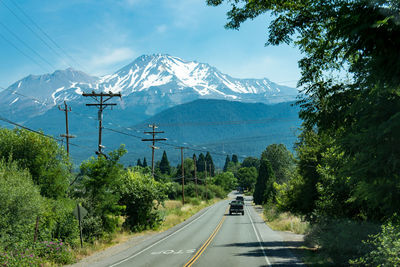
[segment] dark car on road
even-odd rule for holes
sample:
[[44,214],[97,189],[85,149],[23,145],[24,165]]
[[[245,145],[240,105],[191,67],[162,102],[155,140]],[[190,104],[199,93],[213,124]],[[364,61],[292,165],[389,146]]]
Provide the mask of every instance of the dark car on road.
[[244,203],[244,197],[242,196],[237,196],[236,199],[238,201],[240,201]]
[[235,200],[230,203],[229,213],[230,215],[234,213],[242,213],[240,214],[244,215],[244,202]]

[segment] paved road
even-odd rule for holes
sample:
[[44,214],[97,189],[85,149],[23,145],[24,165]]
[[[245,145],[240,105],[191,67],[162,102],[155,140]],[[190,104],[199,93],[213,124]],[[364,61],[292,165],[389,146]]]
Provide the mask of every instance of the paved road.
[[268,228],[251,205],[250,200],[245,198],[245,215],[229,215],[227,211],[229,200],[222,201],[204,210],[193,217],[184,224],[149,239],[131,248],[99,262],[92,262],[90,266],[116,266],[120,267],[129,266],[202,266],[206,267],[217,266],[290,266],[303,265],[285,246],[280,235]]

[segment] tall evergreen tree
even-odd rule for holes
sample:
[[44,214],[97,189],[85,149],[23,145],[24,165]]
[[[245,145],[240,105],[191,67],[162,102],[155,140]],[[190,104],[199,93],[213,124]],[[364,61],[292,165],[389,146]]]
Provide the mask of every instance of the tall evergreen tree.
[[239,163],[238,162],[238,156],[234,154],[232,156],[232,162],[235,164]]
[[275,176],[271,164],[267,158],[264,153],[263,154],[260,161],[260,166],[254,192],[253,195],[255,205],[256,204],[264,204],[271,200],[274,195],[273,188],[273,183],[275,180]]
[[211,166],[211,171],[210,175],[213,176],[215,176],[215,167],[210,153],[208,151],[205,157],[205,159],[207,167],[207,171],[210,172],[210,168]]
[[137,161],[137,166],[143,167],[140,157]]
[[142,165],[142,167],[147,167],[148,166],[146,158],[144,157]]
[[161,161],[159,167],[160,170],[162,174],[170,174],[171,169],[170,164],[167,157],[166,151],[164,150]]
[[223,169],[224,172],[226,172],[228,167],[228,165],[230,162],[230,158],[227,154],[225,162]]
[[200,154],[197,160],[197,171],[200,172],[204,172],[205,168],[205,158],[203,153],[200,153]]

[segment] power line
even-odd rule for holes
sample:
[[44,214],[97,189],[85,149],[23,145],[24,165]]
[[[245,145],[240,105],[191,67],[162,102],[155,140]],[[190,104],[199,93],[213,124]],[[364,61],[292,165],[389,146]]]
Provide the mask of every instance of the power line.
[[79,63],[59,45],[35,22],[15,1],[11,0],[10,0],[13,4],[13,5],[17,7],[17,8],[37,29],[45,36],[62,52],[73,62],[78,66],[80,66],[81,67]]
[[0,21],[0,25],[4,28],[18,40],[26,47],[31,51],[43,61],[51,67],[54,68],[54,66],[47,60],[43,57],[35,50],[28,44],[24,41],[10,29],[4,24],[1,22]]
[[38,34],[33,30],[31,26],[30,26],[26,23],[3,1],[0,1],[20,22],[21,23],[27,28],[40,40],[56,55],[62,60],[64,64],[68,65],[64,60],[62,56],[52,47]]
[[0,32],[0,37],[2,37],[2,39],[3,39],[12,46],[19,52],[23,55],[29,59],[45,71],[47,72],[48,70],[36,61],[35,59],[28,55],[17,47],[14,43],[9,40],[3,35]]
[[[63,139],[59,139],[52,136],[44,133],[40,131],[35,130],[18,123],[12,121],[4,117],[0,114],[0,120],[10,124],[18,127],[29,131],[43,136],[54,140],[59,142],[63,142]],[[92,149],[86,146],[79,145],[72,143],[68,143],[73,146],[87,149],[91,150]]]

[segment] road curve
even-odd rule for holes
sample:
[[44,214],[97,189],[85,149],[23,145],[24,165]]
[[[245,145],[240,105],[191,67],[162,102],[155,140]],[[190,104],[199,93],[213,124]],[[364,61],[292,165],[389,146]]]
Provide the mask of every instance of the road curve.
[[294,257],[284,243],[281,237],[267,226],[253,208],[250,199],[245,200],[245,215],[229,215],[227,211],[229,204],[228,200],[221,201],[195,215],[186,222],[163,233],[152,237],[137,245],[117,254],[97,262],[91,262],[90,266],[100,267],[107,266],[117,267],[134,266],[202,266],[206,267],[217,266],[293,266],[302,265],[301,261]]

